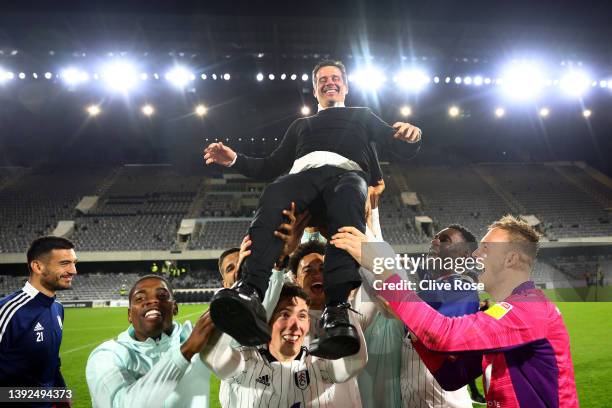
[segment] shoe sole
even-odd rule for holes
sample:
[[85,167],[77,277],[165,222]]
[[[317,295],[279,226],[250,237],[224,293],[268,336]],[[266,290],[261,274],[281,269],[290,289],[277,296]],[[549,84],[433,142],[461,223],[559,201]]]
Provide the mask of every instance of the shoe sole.
[[216,328],[232,337],[243,346],[256,346],[266,344],[270,341],[270,329],[268,325],[257,317],[252,309],[236,298],[237,294],[233,291],[228,295],[213,300],[209,306],[211,318]]
[[317,357],[325,359],[334,360],[350,356],[359,352],[360,348],[360,344],[355,328],[343,326],[328,329],[326,334],[315,340],[311,343],[310,354]]

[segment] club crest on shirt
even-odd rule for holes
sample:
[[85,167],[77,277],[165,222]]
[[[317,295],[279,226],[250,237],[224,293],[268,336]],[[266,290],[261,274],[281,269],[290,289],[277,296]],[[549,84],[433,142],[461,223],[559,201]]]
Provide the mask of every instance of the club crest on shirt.
[[513,307],[512,305],[506,302],[499,302],[488,308],[484,313],[496,319],[497,320],[499,320],[505,316]]
[[297,387],[302,390],[306,389],[310,383],[309,373],[308,370],[301,370],[301,371],[294,373],[294,380]]

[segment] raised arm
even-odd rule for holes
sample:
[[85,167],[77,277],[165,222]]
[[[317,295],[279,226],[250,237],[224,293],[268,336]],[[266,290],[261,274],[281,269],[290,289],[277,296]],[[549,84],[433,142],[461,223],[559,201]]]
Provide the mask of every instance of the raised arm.
[[414,156],[420,148],[421,140],[421,129],[409,123],[397,122],[390,126],[379,117],[368,109],[369,114],[366,120],[371,139],[399,160],[408,160]]
[[296,119],[287,130],[280,144],[269,156],[262,158],[254,158],[235,152],[230,148],[221,142],[210,144],[204,151],[204,158],[207,165],[214,163],[227,167],[235,168],[238,172],[248,177],[256,179],[269,180],[273,179],[277,177],[290,169],[295,159],[296,149],[298,121]]
[[[503,302],[495,305],[485,312],[480,312],[456,318],[444,316],[432,308],[413,291],[406,289],[400,290],[383,290],[377,292],[384,298],[388,300],[391,307],[423,344],[429,350],[443,352],[486,351],[519,346],[545,337],[548,325],[549,305],[544,297],[536,294],[530,295],[530,299],[512,304]],[[387,285],[401,283],[401,279],[394,269],[385,268],[383,263],[384,271],[377,277]],[[373,270],[373,258],[366,250],[358,257],[366,269]],[[388,244],[384,243],[387,247],[384,252],[386,257],[394,258],[395,254]]]
[[234,377],[244,370],[245,360],[243,353],[239,350],[231,346],[232,339],[229,335],[216,331],[211,338],[211,340],[200,353],[200,357],[203,363],[216,375],[221,379],[225,379]]

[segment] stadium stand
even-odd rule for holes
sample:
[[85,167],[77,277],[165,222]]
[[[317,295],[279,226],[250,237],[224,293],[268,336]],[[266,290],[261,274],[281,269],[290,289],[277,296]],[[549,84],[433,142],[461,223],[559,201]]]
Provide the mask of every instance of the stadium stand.
[[[229,173],[209,177],[182,174],[171,166],[143,166],[128,165],[120,167],[83,169],[78,172],[59,168],[34,170],[14,168],[0,168],[0,217],[3,227],[0,253],[23,253],[31,240],[38,236],[51,233],[61,220],[74,221],[74,228],[68,235],[81,251],[218,250],[238,245],[246,231],[264,185]],[[539,228],[549,240],[612,236],[612,226],[609,210],[612,199],[612,190],[582,167],[568,163],[459,165],[453,166],[389,165],[383,164],[386,188],[379,205],[383,235],[392,245],[428,243],[432,231],[452,223],[460,223],[468,227],[478,236],[483,236],[488,224],[506,213],[534,215],[540,222]],[[181,220],[187,218],[195,218],[198,226],[183,242],[178,242],[176,234]],[[86,213],[74,209],[83,196],[97,196],[96,204]],[[433,222],[432,230],[425,231],[414,221],[417,216],[428,216]],[[419,203],[410,206],[401,198],[404,193],[413,194]],[[56,179],[71,181],[54,184]]]
[[8,253],[25,251],[31,241],[39,236],[51,233],[59,221],[73,219],[75,214],[75,208],[82,196],[96,194],[99,185],[110,172],[110,168],[93,168],[75,172],[74,169],[42,168],[24,174],[12,183],[4,187],[0,193],[0,222],[3,231],[0,243],[0,252]]
[[[541,229],[550,239],[607,236],[612,236],[612,226],[609,215],[602,204],[561,174],[552,166],[544,164],[525,164],[505,165],[497,164],[490,166],[486,166],[486,170],[497,180],[501,188],[509,192],[530,214],[534,214],[542,223]],[[612,192],[607,191],[606,199],[612,198]],[[587,173],[583,172],[580,177],[583,181]],[[606,194],[600,186],[600,194]]]
[[508,204],[469,166],[458,167],[444,166],[414,167],[404,174],[408,187],[417,192],[421,203],[420,213],[432,218],[435,225],[434,230],[438,230],[450,224],[458,223],[467,227],[477,236],[483,236],[486,231],[486,226],[504,214],[513,212]]
[[199,234],[193,238],[189,245],[189,249],[221,249],[238,246],[246,233],[251,221],[250,219],[230,219],[226,220],[220,219],[211,219],[204,222]]
[[176,172],[171,166],[124,166],[120,171],[115,182],[101,198],[99,204],[90,212],[76,217],[75,232],[71,238],[81,251],[104,251],[169,250],[173,247],[176,237],[176,232],[181,220],[189,210],[198,190],[201,180],[199,176],[185,176]]

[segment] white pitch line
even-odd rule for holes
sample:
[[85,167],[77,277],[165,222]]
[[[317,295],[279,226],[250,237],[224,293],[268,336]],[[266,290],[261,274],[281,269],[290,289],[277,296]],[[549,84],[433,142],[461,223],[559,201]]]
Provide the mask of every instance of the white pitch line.
[[80,346],[72,349],[61,352],[61,355],[69,354],[70,353],[84,349],[94,345],[98,345],[108,340],[111,340],[111,338],[107,339],[105,339],[101,341],[98,341]]
[[205,312],[199,311],[197,312],[195,312],[180,316],[178,316],[182,319],[196,315],[201,315]]
[[101,327],[97,327],[77,328],[67,328],[63,330],[64,332],[73,331],[87,331],[98,330],[117,329],[121,329],[127,327],[125,326],[99,326]]

